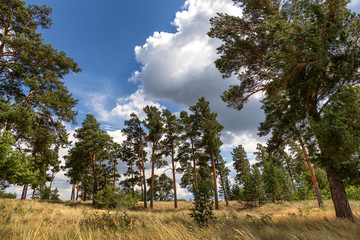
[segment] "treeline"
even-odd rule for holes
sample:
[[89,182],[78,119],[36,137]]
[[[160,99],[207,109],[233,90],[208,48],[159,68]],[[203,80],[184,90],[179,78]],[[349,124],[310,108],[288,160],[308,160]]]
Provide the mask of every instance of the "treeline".
[[[100,125],[92,115],[87,115],[81,127],[75,130],[76,145],[69,150],[69,155],[65,157],[66,163],[67,175],[73,185],[72,200],[78,199],[80,195],[83,200],[92,199],[95,205],[97,192],[106,188],[111,185],[115,185],[120,176],[117,169],[119,162],[127,164],[127,171],[123,174],[126,178],[119,183],[123,190],[136,196],[136,187],[140,188],[141,198],[144,202],[145,209],[149,198],[151,208],[154,208],[154,200],[169,200],[174,199],[174,207],[177,208],[177,194],[176,175],[181,173],[181,180],[180,185],[187,188],[191,192],[196,191],[198,186],[198,178],[213,188],[216,209],[218,209],[218,194],[217,179],[219,175],[223,187],[225,178],[229,171],[225,166],[225,163],[220,154],[220,148],[222,144],[220,137],[220,133],[223,127],[216,120],[217,114],[211,112],[208,101],[201,97],[197,103],[189,108],[189,113],[185,111],[181,112],[179,118],[166,109],[160,110],[154,106],[146,106],[143,110],[146,116],[144,120],[140,120],[136,114],[132,113],[129,119],[124,122],[123,134],[126,136],[126,140],[120,144],[114,142],[106,131],[101,130]],[[164,169],[165,165],[172,173],[172,178],[167,177],[164,173],[159,176],[155,175],[155,170],[160,168]],[[149,161],[150,165],[151,176],[146,176],[146,165]]]

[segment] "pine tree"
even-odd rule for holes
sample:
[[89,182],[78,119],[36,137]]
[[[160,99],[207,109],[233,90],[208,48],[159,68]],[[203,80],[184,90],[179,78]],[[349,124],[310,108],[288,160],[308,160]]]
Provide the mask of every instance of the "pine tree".
[[[99,166],[96,162],[98,161],[97,156],[101,155],[104,150],[111,144],[111,137],[104,131],[100,129],[100,124],[98,123],[93,115],[87,114],[85,119],[82,124],[81,128],[75,130],[75,137],[79,140],[75,144],[75,148],[82,152],[83,155],[88,156],[84,160],[90,165],[92,170],[93,184],[93,189],[92,193],[94,197],[98,191],[99,185]],[[95,199],[93,196],[93,206],[95,203]]]
[[211,162],[213,178],[214,189],[215,199],[215,209],[217,210],[219,209],[218,198],[218,193],[216,171],[215,160],[215,156],[219,153],[222,143],[220,139],[220,133],[223,128],[223,126],[216,121],[217,114],[210,111],[209,102],[203,97],[197,100],[199,101],[194,105],[189,108],[193,113],[193,117],[195,121],[200,123],[199,126],[199,131],[202,133],[201,138],[200,146],[204,148],[205,152],[209,157]]
[[154,180],[155,164],[157,164],[161,163],[158,161],[159,156],[156,153],[157,150],[159,150],[160,141],[162,136],[164,132],[163,125],[163,119],[161,115],[161,112],[154,106],[147,106],[143,109],[146,115],[146,119],[144,121],[144,126],[147,128],[148,132],[146,139],[151,144],[152,154],[152,158],[151,156],[152,161],[151,178],[151,185],[150,190],[151,194],[150,203],[150,208],[153,208],[154,194]]
[[176,146],[178,146],[180,142],[180,134],[182,130],[180,124],[180,122],[169,110],[165,109],[162,112],[162,116],[164,120],[164,124],[165,138],[162,142],[161,144],[164,148],[163,152],[161,153],[165,156],[171,156],[171,162],[172,166],[171,166],[173,177],[174,202],[174,207],[177,208],[177,197],[176,184],[176,180],[175,171],[176,173],[175,164],[175,150]]
[[125,121],[124,124],[127,127],[122,130],[122,131],[127,137],[127,141],[131,142],[133,146],[137,151],[139,162],[141,161],[141,168],[140,173],[142,170],[142,176],[141,180],[143,184],[143,194],[144,208],[147,208],[147,200],[146,191],[147,193],[146,185],[145,164],[145,160],[146,162],[144,147],[146,147],[146,140],[145,142],[146,134],[142,126],[142,122],[141,122],[138,117],[135,113],[131,113],[133,114],[130,114],[130,119]]
[[[344,85],[358,83],[360,62],[358,60],[360,53],[357,40],[359,35],[359,16],[346,9],[347,1],[312,1],[306,0],[291,2],[280,2],[276,0],[271,0],[257,4],[251,1],[233,1],[243,5],[243,17],[237,17],[221,14],[211,20],[212,27],[209,35],[223,40],[223,45],[218,49],[221,56],[216,62],[217,67],[225,78],[235,73],[241,80],[240,85],[232,87],[224,93],[222,98],[232,107],[241,109],[250,96],[258,92],[264,92],[267,97],[276,99],[278,94],[285,93],[288,100],[288,105],[292,112],[299,112],[295,119],[297,123],[300,116],[312,124],[309,129],[311,133],[316,139],[316,144],[320,150],[319,162],[326,170],[337,217],[353,219],[353,215],[345,191],[342,173],[346,174],[346,163],[351,160],[349,154],[334,159],[327,153],[336,149],[331,149],[323,141],[327,134],[318,130],[317,126],[328,124],[324,113]],[[289,121],[289,127],[293,127],[293,121]],[[333,132],[340,129],[332,128]],[[334,116],[342,119],[339,115]]]
[[250,166],[249,162],[247,158],[247,155],[242,145],[238,145],[237,147],[233,149],[233,152],[231,152],[233,163],[234,168],[236,173],[236,180],[238,184],[244,184],[245,180],[245,179],[250,173]]

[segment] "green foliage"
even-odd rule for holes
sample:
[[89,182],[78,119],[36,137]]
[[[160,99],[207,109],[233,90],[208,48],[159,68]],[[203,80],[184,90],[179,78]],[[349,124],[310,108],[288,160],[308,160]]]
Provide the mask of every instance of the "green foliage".
[[108,186],[102,190],[98,191],[95,196],[95,203],[94,207],[104,209],[121,209],[134,208],[136,205],[139,199],[135,197],[133,197],[131,193],[126,193],[119,188],[112,186]]
[[31,158],[26,156],[18,151],[12,150],[12,146],[15,142],[13,134],[9,131],[3,131],[0,135],[0,169],[1,175],[0,180],[6,180],[8,183],[17,184],[25,182],[30,182],[34,178],[34,174],[29,170],[30,166],[30,162]]
[[50,198],[48,198],[49,194],[49,187],[45,186],[40,186],[38,189],[38,193],[34,197],[43,200],[49,200],[47,199],[54,201],[61,201],[60,199],[60,195],[58,189],[56,188],[52,190],[51,190],[50,194]]
[[[159,176],[158,175],[154,175],[154,200],[157,201],[172,201],[174,197],[173,190],[173,180],[170,178],[164,173]],[[147,181],[148,185],[152,184],[151,183],[151,179],[150,177]],[[148,198],[149,196],[151,191],[151,187],[148,191]]]
[[356,200],[360,200],[360,187],[358,186],[350,186],[346,188],[346,192],[349,199]]
[[16,199],[16,193],[8,193],[3,190],[0,190],[0,199]]
[[199,177],[198,187],[198,191],[195,191],[194,196],[194,203],[195,207],[189,215],[192,218],[202,227],[207,226],[212,219],[216,219],[213,213],[213,206],[214,202],[212,200],[211,202],[212,192],[212,188],[204,181],[200,178]]
[[236,181],[240,184],[244,184],[245,180],[245,179],[250,173],[250,165],[245,151],[242,145],[238,145],[231,153],[233,161],[233,165],[236,172]]

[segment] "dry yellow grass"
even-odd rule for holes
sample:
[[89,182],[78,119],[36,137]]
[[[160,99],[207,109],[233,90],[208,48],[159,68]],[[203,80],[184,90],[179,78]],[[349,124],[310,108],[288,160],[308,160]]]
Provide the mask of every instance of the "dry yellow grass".
[[141,202],[136,209],[127,211],[126,215],[120,211],[108,211],[92,209],[90,202],[84,203],[69,202],[57,203],[52,203],[29,200],[24,201],[16,200],[6,200],[0,199],[0,239],[112,239],[242,239],[360,239],[360,201],[351,201],[351,206],[355,214],[356,222],[336,219],[331,201],[325,201],[325,208],[318,209],[316,201],[286,202],[278,204],[267,204],[258,208],[246,209],[240,204],[236,202],[231,202],[228,208],[222,202],[220,206],[221,210],[216,212],[217,219],[207,228],[200,228],[187,216],[194,204],[187,202],[179,202],[179,209],[173,210],[173,202],[154,202],[155,210],[143,210]]

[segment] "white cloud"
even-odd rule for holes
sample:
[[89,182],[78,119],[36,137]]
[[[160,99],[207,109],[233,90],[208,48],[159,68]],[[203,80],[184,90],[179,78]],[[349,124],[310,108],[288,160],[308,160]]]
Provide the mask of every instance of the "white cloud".
[[[217,11],[234,15],[241,16],[241,12],[240,8],[236,7],[231,0],[190,0],[185,2],[183,10],[177,12],[172,24],[177,27],[177,33],[156,32],[151,36],[147,38],[145,43],[141,46],[135,46],[135,55],[138,62],[142,64],[141,69],[135,72],[136,80],[141,83],[140,89],[142,94],[148,98],[154,100],[165,100],[179,106],[187,106],[194,105],[199,97],[204,96],[211,104],[212,111],[217,112],[219,122],[224,125],[224,130],[236,133],[245,131],[256,132],[260,121],[264,118],[260,106],[259,97],[253,97],[241,112],[227,108],[225,103],[221,101],[220,96],[230,85],[239,83],[235,76],[224,81],[213,63],[219,57],[216,48],[220,46],[221,42],[217,39],[212,39],[208,37],[207,33],[210,29],[209,18],[216,16]],[[126,109],[120,108],[120,112],[124,115],[128,113],[134,106],[125,105]]]
[[147,105],[151,105],[155,106],[160,109],[161,109],[165,108],[159,104],[153,101],[152,98],[145,95],[143,89],[140,88],[134,93],[129,96],[123,97],[118,99],[116,107],[110,112],[110,115],[115,116],[121,117],[125,119],[129,118],[130,114],[132,113],[136,113],[140,119],[144,119],[145,115],[142,109]]

